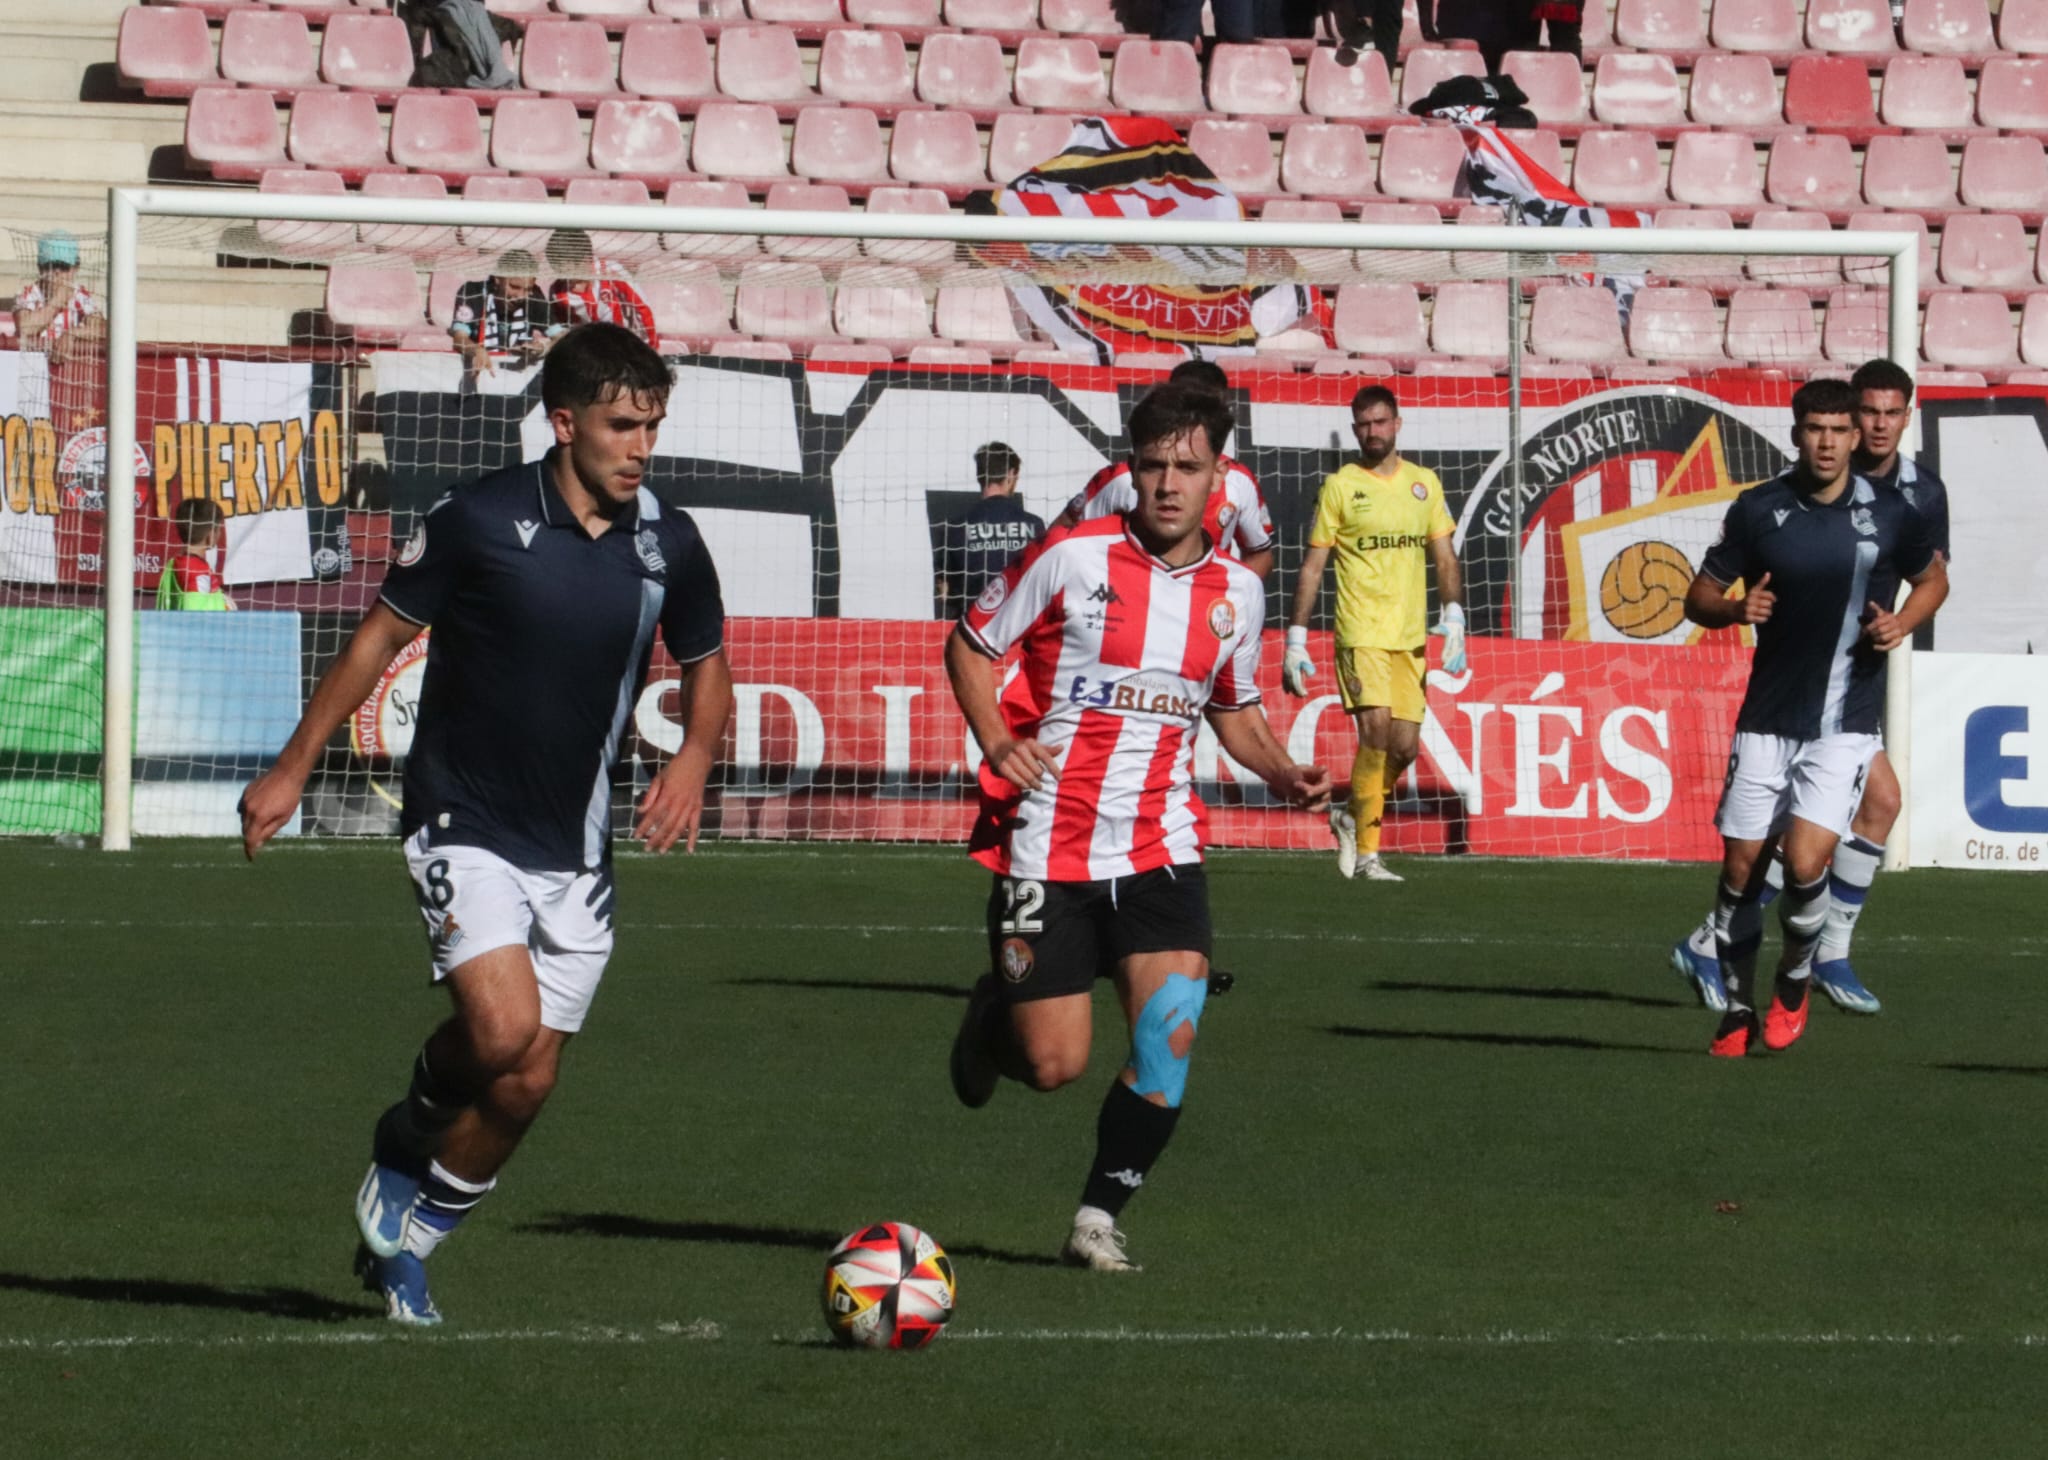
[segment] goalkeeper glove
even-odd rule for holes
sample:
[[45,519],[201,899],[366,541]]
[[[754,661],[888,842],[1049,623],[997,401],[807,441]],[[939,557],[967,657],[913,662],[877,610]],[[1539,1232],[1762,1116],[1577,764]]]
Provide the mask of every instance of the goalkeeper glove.
[[1443,671],[1454,675],[1463,673],[1467,666],[1465,647],[1465,617],[1461,604],[1447,603],[1442,606],[1437,625],[1430,631],[1444,638]]
[[1300,697],[1308,695],[1307,680],[1317,672],[1307,648],[1307,629],[1303,626],[1291,626],[1286,631],[1285,647],[1282,670],[1283,685],[1290,694]]

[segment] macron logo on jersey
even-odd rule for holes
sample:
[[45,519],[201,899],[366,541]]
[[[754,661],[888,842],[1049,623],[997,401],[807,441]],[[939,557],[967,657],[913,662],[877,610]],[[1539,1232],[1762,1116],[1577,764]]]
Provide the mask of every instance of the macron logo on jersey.
[[531,521],[517,521],[514,525],[523,548],[530,549],[530,544],[537,530],[538,523]]
[[1781,508],[1774,511],[1775,525],[1781,527],[1790,515],[1790,509],[1783,509]]

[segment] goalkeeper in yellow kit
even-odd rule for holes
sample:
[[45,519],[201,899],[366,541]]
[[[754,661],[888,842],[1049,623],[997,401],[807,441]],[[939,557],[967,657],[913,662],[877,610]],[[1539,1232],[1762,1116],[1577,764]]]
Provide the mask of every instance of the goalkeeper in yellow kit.
[[1382,386],[1361,388],[1352,401],[1353,430],[1360,456],[1325,479],[1294,594],[1283,664],[1283,681],[1290,694],[1304,696],[1317,670],[1307,650],[1307,627],[1330,555],[1336,553],[1338,596],[1334,662],[1341,699],[1359,735],[1348,806],[1333,809],[1330,820],[1343,876],[1400,882],[1379,856],[1381,824],[1386,797],[1415,756],[1424,709],[1426,588],[1425,557],[1435,566],[1441,609],[1436,632],[1445,636],[1444,670],[1455,675],[1465,669],[1461,572],[1452,541],[1455,530],[1436,474],[1402,459],[1396,450],[1401,418],[1394,394]]

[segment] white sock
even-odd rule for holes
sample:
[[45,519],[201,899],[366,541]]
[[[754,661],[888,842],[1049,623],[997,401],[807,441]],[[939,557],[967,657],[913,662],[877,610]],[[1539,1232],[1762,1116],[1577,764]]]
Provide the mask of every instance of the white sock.
[[1830,869],[1831,898],[1828,917],[1822,931],[1817,956],[1822,961],[1844,960],[1848,957],[1854,930],[1879,867],[1883,848],[1863,838],[1853,835],[1838,843]]
[[1099,1208],[1084,1204],[1079,1207],[1074,1222],[1075,1228],[1098,1227],[1115,1228],[1115,1218],[1109,1213]]
[[1718,958],[1714,914],[1710,911],[1703,921],[1687,936],[1687,945],[1692,952],[1703,958]]

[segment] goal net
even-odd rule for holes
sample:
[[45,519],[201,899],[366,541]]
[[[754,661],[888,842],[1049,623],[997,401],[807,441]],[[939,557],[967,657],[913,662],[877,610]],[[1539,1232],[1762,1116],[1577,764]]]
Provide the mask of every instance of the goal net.
[[[231,835],[241,785],[282,746],[313,684],[367,607],[417,516],[452,484],[547,449],[537,367],[513,348],[464,351],[532,284],[549,320],[619,312],[656,334],[676,378],[649,485],[698,521],[722,575],[737,701],[707,810],[711,837],[960,841],[973,812],[978,755],[953,705],[940,660],[950,618],[979,585],[966,579],[983,447],[1010,448],[1022,506],[1048,523],[1122,451],[1127,408],[1191,351],[1225,365],[1238,426],[1228,452],[1257,475],[1271,521],[1266,712],[1284,743],[1345,777],[1354,744],[1331,674],[1327,584],[1312,640],[1320,674],[1306,700],[1280,690],[1277,645],[1322,479],[1351,455],[1349,402],[1362,385],[1386,384],[1400,400],[1402,456],[1438,473],[1455,520],[1473,637],[1465,674],[1432,669],[1421,756],[1390,806],[1390,849],[1602,856],[1702,857],[1748,651],[1733,633],[1700,636],[1677,605],[1733,494],[1785,465],[1789,375],[1851,367],[1820,352],[1825,279],[1856,302],[1867,354],[1889,351],[1888,290],[1912,240],[1824,235],[1573,233],[1473,220],[1366,224],[1270,217],[1256,224],[978,217],[949,213],[719,211],[156,190],[116,196],[114,253],[88,238],[76,279],[102,300],[132,291],[132,326],[67,351],[45,334],[0,357],[6,471],[0,534],[0,834]],[[412,645],[325,753],[292,832],[332,837],[392,831],[425,656]],[[1195,764],[1218,844],[1321,848],[1328,833],[1279,807],[1203,733]],[[660,651],[630,718],[616,815],[679,742],[675,668]],[[219,591],[232,613],[158,607],[167,570],[184,593]],[[106,513],[133,470],[132,548]],[[133,433],[132,469],[109,471],[109,440]],[[35,278],[38,238],[20,235],[21,277]],[[110,762],[132,781],[106,809]]]

